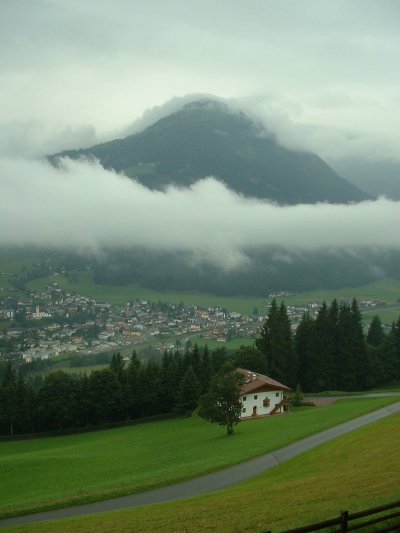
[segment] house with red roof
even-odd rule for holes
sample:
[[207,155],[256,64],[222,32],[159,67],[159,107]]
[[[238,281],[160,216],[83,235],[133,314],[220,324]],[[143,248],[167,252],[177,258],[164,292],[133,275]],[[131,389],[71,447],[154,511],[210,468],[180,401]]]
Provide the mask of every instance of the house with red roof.
[[245,369],[239,368],[235,370],[244,376],[244,384],[241,391],[241,401],[243,406],[242,411],[241,418],[244,419],[257,416],[272,415],[284,412],[284,406],[288,399],[285,393],[291,391],[290,388],[267,376]]

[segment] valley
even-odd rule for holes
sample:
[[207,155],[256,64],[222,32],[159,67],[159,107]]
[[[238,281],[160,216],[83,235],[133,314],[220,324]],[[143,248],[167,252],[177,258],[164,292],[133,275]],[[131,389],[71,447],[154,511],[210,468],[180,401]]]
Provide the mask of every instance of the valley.
[[[305,312],[315,317],[323,301],[349,302],[354,298],[358,299],[366,328],[375,315],[379,315],[387,330],[400,314],[400,280],[385,279],[362,286],[294,293],[284,290],[266,294],[264,298],[236,296],[222,296],[192,292],[160,291],[143,288],[137,282],[119,286],[104,285],[95,282],[91,271],[66,269],[58,255],[28,254],[23,258],[4,258],[0,266],[0,339],[3,355],[21,359],[27,362],[37,359],[62,358],[81,355],[85,362],[81,365],[100,364],[96,354],[111,354],[116,351],[128,354],[134,349],[144,353],[162,354],[166,350],[181,350],[196,344],[214,349],[221,345],[229,349],[237,349],[241,345],[252,344],[266,316],[272,299],[284,301],[294,330]],[[19,279],[26,279],[18,289]],[[78,363],[72,363],[73,367],[79,369]],[[55,368],[65,367],[61,362]]]

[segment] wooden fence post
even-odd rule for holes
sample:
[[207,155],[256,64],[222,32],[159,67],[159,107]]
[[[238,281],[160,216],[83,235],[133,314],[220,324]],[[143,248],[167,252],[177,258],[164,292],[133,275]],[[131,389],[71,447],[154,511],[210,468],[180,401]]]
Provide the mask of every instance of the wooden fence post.
[[341,533],[348,533],[348,516],[349,512],[347,511],[341,511],[341,520],[340,524],[341,528]]

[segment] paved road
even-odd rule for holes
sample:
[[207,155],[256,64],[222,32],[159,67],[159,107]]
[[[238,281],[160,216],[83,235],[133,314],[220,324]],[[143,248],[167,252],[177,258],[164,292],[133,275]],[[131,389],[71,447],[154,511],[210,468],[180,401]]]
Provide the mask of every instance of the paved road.
[[400,402],[393,404],[303,439],[273,452],[211,474],[161,488],[140,493],[93,503],[0,520],[0,527],[34,522],[115,510],[120,510],[150,504],[159,503],[191,497],[218,490],[248,479],[272,467],[334,438],[387,416],[395,412],[400,412]]

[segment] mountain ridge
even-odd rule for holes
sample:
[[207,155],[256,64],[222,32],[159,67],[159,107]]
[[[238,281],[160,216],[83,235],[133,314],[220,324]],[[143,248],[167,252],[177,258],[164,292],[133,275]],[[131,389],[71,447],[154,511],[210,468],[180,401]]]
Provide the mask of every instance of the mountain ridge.
[[169,185],[188,186],[205,177],[211,175],[223,182],[231,189],[245,196],[275,201],[282,204],[311,203],[321,202],[338,203],[358,202],[370,198],[368,194],[337,174],[326,162],[314,153],[290,150],[280,145],[266,129],[243,113],[233,110],[227,105],[211,99],[205,99],[187,103],[180,109],[160,119],[140,132],[85,149],[64,151],[49,158],[54,163],[60,156],[75,159],[82,157],[95,157],[105,167],[123,173],[152,189],[162,190]]

